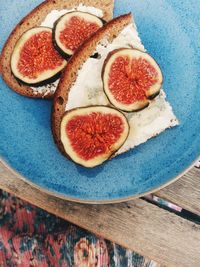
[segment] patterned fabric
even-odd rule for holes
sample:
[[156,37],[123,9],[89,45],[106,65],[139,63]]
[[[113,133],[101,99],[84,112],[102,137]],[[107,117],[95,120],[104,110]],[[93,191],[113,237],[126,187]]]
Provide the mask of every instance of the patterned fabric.
[[48,266],[53,267],[106,267],[110,266],[117,267],[158,267],[160,265],[137,254],[92,234],[48,213],[0,190],[0,267],[26,267],[31,266],[44,267]]
[[[160,265],[133,252],[94,235],[57,217],[50,214],[13,196],[0,190],[0,267],[48,267],[124,267],[161,267]],[[151,194],[148,199],[159,203],[181,212],[181,208]],[[195,165],[200,169],[200,161]]]

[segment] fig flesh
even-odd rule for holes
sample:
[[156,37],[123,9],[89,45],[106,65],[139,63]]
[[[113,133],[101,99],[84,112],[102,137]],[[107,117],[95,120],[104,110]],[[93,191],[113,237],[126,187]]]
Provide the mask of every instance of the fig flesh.
[[148,106],[150,101],[149,100],[154,98],[155,96],[159,94],[162,85],[163,79],[162,73],[158,65],[154,59],[148,54],[135,49],[128,49],[124,48],[115,50],[109,53],[104,63],[102,73],[102,77],[104,86],[104,90],[110,102],[117,108],[126,112],[138,111]]
[[65,152],[70,159],[79,164],[85,167],[91,168],[101,164],[108,159],[123,145],[127,138],[129,133],[129,125],[126,118],[122,113],[115,109],[105,106],[91,106],[71,110],[65,113],[62,119],[60,131],[61,135],[61,141],[63,145]]
[[53,45],[52,38],[52,29],[45,27],[37,27],[29,30],[23,34],[17,42],[14,48],[11,58],[11,68],[12,72],[16,79],[27,85],[32,86],[39,86],[47,84],[57,79],[59,75],[65,66],[67,62],[63,59],[55,49]]
[[103,26],[104,22],[103,20],[96,16],[85,12],[75,11],[74,12],[70,12],[64,15],[55,22],[53,30],[53,39],[55,48],[56,48],[61,55],[65,58],[69,58],[75,51],[83,42],[84,40],[88,38],[95,32],[100,28]]

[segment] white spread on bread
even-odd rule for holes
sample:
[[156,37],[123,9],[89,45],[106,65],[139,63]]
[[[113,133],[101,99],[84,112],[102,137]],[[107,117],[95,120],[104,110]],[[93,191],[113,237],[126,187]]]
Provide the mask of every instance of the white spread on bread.
[[103,11],[100,9],[94,7],[88,6],[82,5],[84,4],[79,4],[78,6],[71,9],[53,10],[49,13],[41,24],[41,26],[43,26],[53,28],[53,26],[54,22],[58,19],[63,15],[70,12],[75,11],[80,11],[89,13],[101,18],[103,18]]
[[37,95],[38,93],[43,94],[43,98],[44,97],[50,93],[54,93],[55,92],[59,82],[59,79],[54,82],[46,85],[45,85],[37,87],[30,87],[34,89],[33,93]]
[[[57,19],[58,19],[63,15],[70,12],[75,11],[80,11],[89,13],[101,18],[103,18],[104,15],[102,10],[94,7],[88,6],[86,6],[81,3],[78,6],[71,9],[53,10],[49,13],[41,24],[40,26],[53,28],[53,25]],[[30,87],[32,88],[34,92],[33,93],[37,95],[38,93],[42,93],[44,94],[43,97],[50,93],[54,93],[56,89],[59,82],[59,78],[58,80],[50,84],[44,85],[46,86],[34,87]]]
[[[130,47],[145,51],[137,32],[136,26],[132,24],[128,26],[110,43],[106,40],[104,40],[97,46],[96,51],[100,57],[96,58],[90,58],[85,62],[80,70],[79,70],[75,84],[71,87],[68,98],[68,102],[65,109],[68,110],[79,107],[94,105],[110,105],[108,100],[103,90],[103,86],[101,74],[104,62],[109,52],[115,50],[113,49]],[[166,95],[162,89],[160,95],[157,97],[150,103],[149,107],[141,111],[133,113],[125,113],[130,123],[130,133],[128,138],[125,143],[116,154],[120,154],[138,145],[159,134],[168,128],[178,125],[178,121],[175,116],[170,105],[166,100]]]

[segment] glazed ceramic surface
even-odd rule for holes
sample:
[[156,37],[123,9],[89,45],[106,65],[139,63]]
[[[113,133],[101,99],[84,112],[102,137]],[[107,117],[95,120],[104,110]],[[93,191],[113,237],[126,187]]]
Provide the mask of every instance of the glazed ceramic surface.
[[[165,77],[164,88],[167,94],[167,98],[180,122],[180,126],[167,130],[159,136],[116,158],[94,169],[88,169],[78,166],[64,158],[58,151],[53,141],[50,128],[51,101],[29,99],[18,95],[9,89],[1,78],[0,81],[0,156],[15,170],[36,186],[63,197],[77,201],[96,202],[107,202],[118,201],[134,197],[160,187],[169,182],[191,165],[199,155],[200,149],[200,85],[200,52],[199,9],[196,1],[192,0],[179,1],[175,0],[128,0],[122,1],[116,0],[115,11],[115,16],[131,11],[134,15],[140,36],[149,53],[153,55],[162,68]],[[36,0],[8,0],[2,2],[0,6],[1,33],[0,50],[16,23],[34,7],[42,1]]]

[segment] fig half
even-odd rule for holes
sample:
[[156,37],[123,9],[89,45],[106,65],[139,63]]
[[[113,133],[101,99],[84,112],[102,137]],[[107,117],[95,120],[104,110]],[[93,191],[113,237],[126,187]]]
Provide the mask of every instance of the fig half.
[[11,68],[12,72],[16,79],[27,85],[32,86],[39,86],[47,84],[57,79],[59,75],[65,66],[67,62],[63,59],[55,49],[53,45],[52,38],[52,29],[45,27],[37,27],[29,30],[23,34],[17,42],[14,48],[11,58]]
[[91,168],[101,164],[108,159],[123,145],[127,138],[129,133],[129,125],[125,116],[119,111],[109,107],[103,106],[91,106],[71,110],[65,113],[62,119],[60,132],[61,134],[61,141],[63,145],[66,155],[70,158],[75,162],[85,167]]
[[94,15],[88,13],[77,11],[73,11],[75,12],[70,12],[64,15],[55,22],[53,30],[53,39],[55,48],[56,48],[61,55],[65,58],[69,58],[75,51],[83,42],[84,40],[88,38],[95,32],[100,28],[103,26],[104,21],[98,17]]
[[154,59],[148,54],[135,49],[128,49],[124,48],[115,50],[109,53],[104,63],[102,73],[102,77],[104,86],[104,90],[110,102],[116,107],[121,110],[128,112],[137,111],[143,109],[149,105],[149,100],[153,98],[159,94],[162,84],[163,80],[163,76],[161,71],[158,65]]

